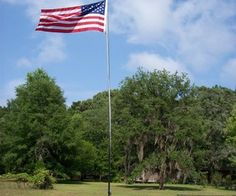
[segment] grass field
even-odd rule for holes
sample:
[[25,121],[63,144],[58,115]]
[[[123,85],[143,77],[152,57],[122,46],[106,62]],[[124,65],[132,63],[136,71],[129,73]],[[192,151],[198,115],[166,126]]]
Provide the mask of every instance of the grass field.
[[[219,196],[236,196],[236,191],[230,191],[221,189],[217,189],[212,187],[205,187],[193,185],[166,185],[164,190],[158,190],[158,185],[152,184],[141,184],[127,185],[119,183],[113,183],[112,186],[112,196],[179,196]],[[27,188],[23,184],[19,185],[15,183],[11,182],[0,182],[0,196],[19,196],[17,195],[25,196],[66,196],[64,195],[73,196],[107,196],[107,184],[105,183],[90,182],[86,182],[74,184],[55,184],[53,190],[35,190]]]

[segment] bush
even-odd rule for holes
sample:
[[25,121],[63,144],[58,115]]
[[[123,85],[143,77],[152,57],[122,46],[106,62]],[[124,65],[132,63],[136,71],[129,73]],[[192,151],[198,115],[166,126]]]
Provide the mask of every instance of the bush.
[[219,173],[215,173],[212,177],[212,184],[216,187],[220,187],[218,186],[222,185],[222,175]]
[[199,180],[198,184],[203,185],[201,186],[206,187],[208,183],[206,173],[205,172],[201,172],[199,176]]
[[233,183],[233,189],[236,190],[236,180],[235,180],[231,183]]
[[123,174],[122,176],[119,172],[114,178],[113,176],[112,182],[120,183],[124,182],[124,179]]
[[230,175],[227,175],[224,180],[224,183],[225,189],[232,189],[233,185],[232,179]]
[[135,179],[131,177],[128,177],[125,182],[127,184],[131,184],[135,183]]
[[29,174],[25,173],[11,174],[13,173],[7,173],[2,175],[1,174],[0,179],[13,181],[20,182],[25,182],[23,183],[31,181],[31,176]]
[[39,169],[35,171],[35,175],[32,178],[33,188],[40,189],[53,189],[53,183],[55,183],[55,178],[50,174],[49,170],[43,169]]
[[15,180],[16,178],[16,174],[9,173],[5,173],[7,174],[0,175],[0,179],[7,180]]
[[24,188],[26,187],[30,187],[29,181],[30,183],[31,179],[31,176],[29,174],[25,173],[11,174],[13,173],[6,173],[8,174],[4,174],[0,176],[0,180],[2,179],[4,181],[16,182],[18,187],[19,188],[23,186]]
[[25,173],[18,173],[20,174],[15,174],[16,181],[19,182],[25,182],[23,183],[31,181],[31,176],[29,174]]
[[40,189],[52,189],[53,187],[53,183],[55,182],[55,178],[51,176],[49,170],[43,169],[39,169],[37,170],[36,170],[34,175],[32,176],[26,173],[22,173],[16,174],[9,173],[1,175],[0,174],[0,179],[13,181],[19,183],[24,183],[24,185],[28,184],[29,185],[28,183],[32,184],[33,188]]

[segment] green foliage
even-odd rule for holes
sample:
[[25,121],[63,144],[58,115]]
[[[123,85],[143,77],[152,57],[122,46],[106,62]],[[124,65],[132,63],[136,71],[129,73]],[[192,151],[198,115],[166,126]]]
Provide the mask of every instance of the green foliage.
[[0,179],[13,180],[17,179],[16,178],[16,174],[14,174],[7,172],[9,173],[7,173],[0,175]]
[[205,151],[203,155],[200,159],[196,157],[199,161],[196,162],[196,166],[201,170],[208,170],[208,180],[210,184],[212,176],[215,172],[215,171],[222,170],[228,173],[231,173],[231,167],[228,167],[229,164],[226,164],[228,159],[231,155],[232,148],[229,148],[226,142],[226,132],[223,130],[225,129],[227,120],[229,117],[233,107],[233,105],[236,101],[236,95],[235,91],[222,87],[216,86],[212,88],[201,87],[197,89],[197,98],[200,108],[199,115],[204,119],[205,125],[205,130],[203,135],[203,143],[199,143],[201,148]]
[[[78,133],[80,131],[80,138],[85,141],[83,143],[82,141],[83,149],[81,148],[78,159],[77,165],[79,165],[82,177],[86,177],[86,175],[93,175],[101,180],[107,178],[108,171],[107,158],[108,160],[107,149],[108,142],[107,131],[107,121],[108,117],[107,113],[108,109],[107,100],[108,97],[107,92],[101,92],[96,95],[91,99],[85,101],[73,103],[70,109],[70,112],[73,113],[73,120],[76,125]],[[111,92],[113,98],[116,94],[116,90]],[[117,158],[115,157],[120,155],[113,153],[113,158]],[[115,152],[115,147],[112,151]]]
[[7,113],[7,109],[5,107],[1,107],[0,105],[0,174],[1,174],[5,172],[4,170],[3,157],[5,153],[5,150],[6,146],[4,145],[6,136],[6,130],[5,123],[6,119],[4,117]]
[[78,176],[83,176],[87,174],[90,174],[94,172],[95,162],[95,161],[97,157],[96,149],[92,143],[93,142],[86,141],[83,137],[83,133],[84,123],[82,122],[82,118],[81,114],[77,113],[75,113],[71,115],[70,121],[67,128],[67,131],[63,134],[64,138],[63,137],[66,147],[67,148],[63,150],[68,152],[65,155],[67,160],[65,164],[66,164],[66,173],[71,177],[80,175]]
[[229,146],[231,150],[231,152],[229,158],[229,159],[234,166],[236,167],[236,104],[235,104],[230,117],[229,118],[227,122],[226,132],[227,138],[227,143]]
[[23,172],[31,172],[34,170],[34,166],[37,161],[43,161],[47,168],[57,168],[54,163],[57,156],[59,156],[59,150],[64,147],[60,142],[60,138],[66,127],[66,109],[62,92],[53,79],[51,79],[43,70],[39,69],[34,72],[27,75],[26,83],[16,88],[16,98],[8,103],[8,108],[9,112],[3,117],[7,119],[4,123],[5,128],[6,126],[5,135],[5,140],[3,144],[6,151],[3,156],[3,163],[6,167],[6,171]]
[[52,189],[53,187],[53,182],[54,184],[56,180],[55,179],[50,173],[50,171],[43,168],[39,169],[34,172],[34,175],[30,175],[26,173],[20,173],[16,174],[8,173],[0,176],[0,180],[1,179],[9,181],[14,181],[18,183],[28,183],[32,184],[32,187],[36,189]]
[[21,173],[15,174],[11,173],[7,173],[2,175],[1,174],[0,179],[12,181],[21,182],[25,183],[27,182],[31,182],[32,178],[33,177],[26,173]]
[[55,178],[51,175],[49,170],[43,169],[38,169],[37,171],[36,169],[34,176],[33,176],[31,181],[33,184],[33,188],[40,189],[53,189],[53,183],[55,183]]
[[216,172],[212,177],[212,184],[216,187],[220,187],[218,186],[222,185],[222,175],[218,172]]
[[16,181],[19,182],[30,182],[31,180],[31,176],[29,174],[25,173],[20,173],[15,175],[16,177]]
[[[204,185],[211,183],[218,187],[224,180],[224,186],[228,183],[227,178],[221,181],[221,176],[229,175],[233,184],[236,166],[236,106],[232,109],[236,101],[236,92],[226,88],[216,86],[212,88],[193,86],[185,74],[171,73],[165,70],[148,72],[139,69],[136,74],[125,79],[121,84],[120,89],[111,91],[112,99],[112,178],[116,181],[123,180],[128,183],[132,183],[139,179],[146,183],[152,175],[156,176],[162,190],[165,182],[196,183]],[[87,100],[74,102],[70,109],[66,107],[62,91],[55,81],[43,69],[39,69],[27,75],[26,82],[16,88],[16,98],[8,102],[8,107],[0,107],[0,174],[9,172],[21,174],[5,174],[10,178],[21,181],[33,181],[36,188],[51,188],[52,181],[49,169],[56,178],[65,179],[72,177],[85,178],[89,176],[103,180],[107,180],[108,168],[108,125],[107,121],[108,115],[107,92],[102,92]],[[37,170],[34,176],[29,177],[27,173],[32,173]]]
[[[125,174],[127,177],[131,174],[141,175],[149,171],[157,171],[160,179],[161,189],[166,179],[174,177],[174,171],[180,170],[184,180],[195,169],[193,165],[192,149],[201,138],[201,134],[203,130],[202,125],[202,120],[197,114],[197,110],[195,102],[193,87],[186,75],[171,74],[166,71],[145,72],[140,69],[132,78],[126,78],[123,82],[115,103],[117,138],[124,148],[123,153],[125,169]],[[136,157],[132,156],[136,153]]]
[[206,186],[208,183],[207,179],[207,175],[206,172],[200,172],[200,174],[199,178],[200,176],[199,180],[199,184],[203,186],[203,187],[207,187]]
[[226,190],[227,189],[232,189],[232,185],[233,185],[232,179],[230,175],[228,175],[224,178],[223,182]]

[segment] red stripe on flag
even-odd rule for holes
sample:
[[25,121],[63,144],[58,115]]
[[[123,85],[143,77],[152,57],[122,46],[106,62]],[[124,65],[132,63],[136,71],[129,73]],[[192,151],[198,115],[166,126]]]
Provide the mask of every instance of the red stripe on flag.
[[41,17],[51,17],[55,16],[62,17],[70,17],[77,16],[77,17],[81,16],[82,18],[81,13],[82,12],[72,12],[74,13],[65,14],[59,13],[61,14],[42,14]]
[[70,30],[56,29],[57,28],[53,29],[37,28],[36,31],[44,31],[48,32],[63,33],[71,33],[78,32],[91,31],[95,31],[104,32],[104,29],[103,28],[89,27],[89,28],[73,29]]
[[39,23],[39,26],[43,26],[47,27],[52,26],[67,27],[72,27],[86,25],[98,25],[102,26],[105,24],[101,22],[77,22],[69,24],[67,23],[53,22],[49,22],[51,23]]
[[[92,19],[104,21],[104,17],[98,16],[92,16],[76,17],[66,18],[64,17],[52,15],[49,16],[51,17],[47,18],[41,18],[39,22],[55,22],[59,21],[57,22],[62,21],[79,21],[81,20]],[[51,19],[48,18],[54,18],[56,20]]]

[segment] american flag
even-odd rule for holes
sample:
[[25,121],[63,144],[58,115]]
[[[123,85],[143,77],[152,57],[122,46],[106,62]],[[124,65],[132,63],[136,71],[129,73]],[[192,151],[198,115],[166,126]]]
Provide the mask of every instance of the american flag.
[[42,9],[41,12],[39,23],[36,29],[36,31],[56,32],[63,33],[71,33],[87,31],[94,31],[105,32],[105,0],[96,3],[79,6],[63,8],[49,9]]

